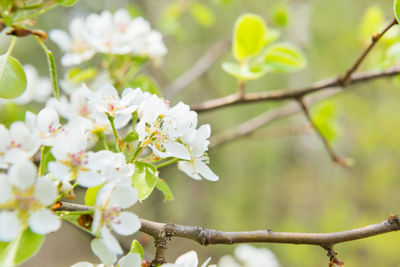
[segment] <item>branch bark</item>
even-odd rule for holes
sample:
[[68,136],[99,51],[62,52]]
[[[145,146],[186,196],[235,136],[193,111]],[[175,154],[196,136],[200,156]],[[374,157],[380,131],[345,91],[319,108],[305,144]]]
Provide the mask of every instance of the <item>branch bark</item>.
[[[307,245],[317,245],[327,249],[336,244],[370,237],[386,233],[400,230],[400,216],[396,215],[391,215],[388,219],[380,223],[374,224],[359,228],[340,232],[326,233],[304,233],[282,232],[275,232],[268,229],[252,231],[236,232],[227,232],[195,226],[156,222],[140,218],[142,226],[139,230],[157,239],[164,235],[168,238],[179,237],[193,240],[202,245],[221,244],[251,243],[255,242],[264,243],[306,244]],[[86,211],[92,209],[92,207],[64,202],[60,202],[60,205],[53,210],[58,211]]]

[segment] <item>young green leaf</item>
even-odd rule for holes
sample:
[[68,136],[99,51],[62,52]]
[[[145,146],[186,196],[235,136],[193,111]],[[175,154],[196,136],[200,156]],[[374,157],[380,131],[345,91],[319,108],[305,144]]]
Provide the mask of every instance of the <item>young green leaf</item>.
[[144,259],[144,253],[142,245],[136,240],[133,240],[132,244],[131,242],[131,247],[129,253],[136,253],[140,255],[142,260]]
[[77,2],[77,0],[57,0],[57,2],[56,0],[57,4],[62,6],[67,7],[75,5]]
[[14,240],[8,243],[1,243],[0,248],[0,266],[5,267],[10,267],[15,266],[22,263],[28,259],[36,254],[42,245],[44,241],[45,236],[34,233],[28,228],[20,233]]
[[262,50],[265,46],[265,39],[267,28],[263,18],[257,15],[248,13],[241,16],[236,20],[233,36],[233,54],[235,58],[239,61],[243,61],[245,58],[257,56]]
[[68,71],[67,74],[68,79],[76,83],[82,83],[92,79],[98,74],[98,72],[97,68],[93,68],[95,67],[85,69],[77,67],[78,68],[73,68]]
[[287,72],[291,72],[300,70],[306,66],[306,61],[305,57],[301,51],[294,45],[290,43],[278,43],[272,45],[268,47],[264,54],[264,60],[267,65],[275,72],[280,72],[278,73]]
[[88,206],[94,206],[96,204],[96,200],[97,194],[100,189],[103,185],[98,185],[100,186],[88,188],[85,195],[85,205]]
[[215,16],[213,12],[205,5],[199,1],[195,1],[190,5],[190,9],[189,11],[190,13],[197,22],[201,25],[205,27],[209,27],[215,24]]
[[17,97],[25,91],[27,82],[25,73],[21,65],[18,60],[13,57],[6,54],[1,56],[0,57],[0,98],[4,98],[8,99]]
[[142,74],[141,74],[137,76],[136,76],[134,81],[130,84],[130,87],[135,88],[139,87],[140,88],[144,91],[148,92],[152,94],[156,94],[157,96],[161,96],[161,92],[155,80],[150,77],[150,76]]
[[394,3],[394,14],[396,19],[399,24],[400,24],[400,0],[395,0]]
[[236,63],[228,62],[224,62],[222,65],[223,70],[240,80],[252,80],[257,79],[261,77],[269,71],[269,69],[266,65],[262,64],[252,67],[246,64],[240,65]]
[[164,179],[159,178],[157,181],[156,188],[162,192],[164,194],[165,200],[173,200],[174,198],[173,194],[170,188],[167,183],[166,183]]
[[156,185],[158,177],[158,173],[157,168],[153,165],[148,163],[142,162],[136,162],[135,165],[135,172],[131,178],[132,180],[132,185],[137,189],[138,193],[138,198],[139,200],[143,200],[147,198],[151,193]]
[[313,119],[318,128],[326,139],[331,143],[337,140],[340,134],[340,127],[337,121],[338,114],[336,105],[332,102],[323,103],[318,105],[312,109]]

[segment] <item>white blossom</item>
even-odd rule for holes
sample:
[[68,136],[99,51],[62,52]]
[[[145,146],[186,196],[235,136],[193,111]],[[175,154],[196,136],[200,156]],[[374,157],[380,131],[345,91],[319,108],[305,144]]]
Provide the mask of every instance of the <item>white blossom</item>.
[[[130,253],[120,258],[116,266],[121,267],[141,267],[142,265],[142,260],[140,255],[136,253]],[[105,265],[103,264],[93,264],[89,262],[79,262],[70,266],[73,267],[105,267]],[[115,265],[110,265],[113,266]]]
[[242,244],[237,246],[234,253],[239,262],[236,259],[229,255],[224,256],[219,260],[218,265],[220,267],[279,267],[280,265],[274,253],[269,250],[270,249],[264,248],[256,248],[252,246],[246,244]]
[[141,225],[138,217],[135,214],[122,210],[130,207],[136,203],[137,199],[137,190],[129,186],[117,186],[111,183],[107,183],[99,191],[97,195],[95,209],[94,217],[92,225],[92,232],[95,234],[100,234],[102,238],[97,238],[93,240],[91,246],[93,251],[106,265],[110,265],[116,261],[116,257],[123,252],[117,240],[111,233],[110,229],[121,235],[131,235],[140,229]]
[[[190,251],[182,255],[177,258],[174,264],[164,264],[160,266],[162,267],[196,267],[198,266],[198,262],[197,253],[194,251]],[[209,258],[200,266],[203,267],[207,267],[209,262],[210,262],[211,258]],[[215,265],[211,265],[208,267],[218,267]]]
[[7,175],[2,174],[0,177],[0,204],[8,208],[8,210],[0,210],[0,241],[7,242],[13,240],[17,235],[19,231],[23,230],[26,224],[34,232],[38,234],[46,234],[58,230],[61,225],[61,223],[57,216],[52,213],[47,207],[53,203],[57,196],[57,189],[54,183],[46,177],[37,177],[37,170],[34,164],[27,160],[22,160],[11,167],[8,171]]

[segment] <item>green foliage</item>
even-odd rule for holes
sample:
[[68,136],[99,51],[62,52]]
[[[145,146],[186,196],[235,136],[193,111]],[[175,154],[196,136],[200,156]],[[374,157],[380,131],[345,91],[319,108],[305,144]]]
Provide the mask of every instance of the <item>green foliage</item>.
[[91,187],[87,189],[85,196],[85,205],[90,206],[94,206],[96,203],[96,199],[98,191],[100,190],[103,185],[100,185],[96,187]]
[[148,163],[142,162],[135,162],[135,172],[131,178],[132,180],[132,185],[137,189],[138,193],[138,198],[139,200],[143,200],[147,198],[151,193],[155,187],[157,182],[158,177],[158,173],[157,168],[153,165]]
[[290,14],[288,5],[283,3],[282,3],[275,5],[272,9],[272,16],[274,24],[275,24],[278,26],[283,27],[288,25],[290,20]]
[[11,56],[7,54],[0,56],[0,98],[4,98],[8,99],[17,97],[25,91],[26,87],[26,78],[25,73],[21,65],[18,60]]
[[136,253],[140,255],[142,260],[144,259],[144,253],[142,245],[136,240],[133,240],[132,244],[131,242],[131,247],[129,253]]
[[222,65],[223,70],[240,80],[250,80],[257,79],[263,76],[268,70],[267,66],[263,64],[261,64],[254,66],[253,67],[247,64],[245,64],[239,65],[238,63],[224,62]]
[[148,92],[152,94],[156,94],[157,96],[161,96],[161,92],[155,80],[149,76],[144,74],[139,74],[141,75],[137,75],[134,80],[130,85],[133,88],[137,88],[137,87],[141,88],[142,91],[144,91]]
[[298,71],[302,69],[306,66],[306,59],[302,52],[294,45],[290,43],[278,43],[274,44],[267,48],[264,54],[264,61],[267,66],[269,66],[272,71],[277,72],[281,72],[281,73]]
[[138,133],[135,131],[133,131],[129,133],[124,137],[124,142],[133,142],[139,139]]
[[164,194],[165,200],[170,200],[170,201],[174,199],[173,193],[172,192],[170,188],[167,183],[166,183],[164,179],[159,178],[157,181],[156,188],[162,192]]
[[12,267],[22,263],[28,259],[36,254],[42,245],[44,241],[45,236],[34,233],[28,228],[25,230],[20,232],[16,238],[12,241],[8,243],[0,242],[0,266],[5,267]]
[[233,55],[238,61],[242,61],[247,58],[257,56],[265,46],[265,39],[267,28],[263,18],[257,15],[248,13],[241,16],[236,21],[234,30],[233,35]]
[[189,11],[193,18],[201,25],[205,27],[209,27],[214,25],[215,23],[215,16],[211,9],[202,3],[198,1],[194,1],[190,6],[190,7]]
[[394,13],[395,17],[398,23],[400,23],[400,0],[394,0],[394,7],[393,5]]
[[84,68],[77,67],[69,69],[66,75],[68,77],[67,78],[73,82],[78,83],[82,83],[93,79],[98,73],[98,72],[97,68],[93,67],[84,69]]
[[313,110],[313,119],[316,124],[323,135],[330,143],[336,141],[340,134],[340,128],[337,122],[338,113],[336,107],[333,102],[325,102],[316,106]]
[[60,6],[68,7],[72,6],[76,4],[78,0],[56,0],[57,4],[62,5]]
[[368,7],[365,13],[361,22],[359,31],[361,40],[364,42],[369,42],[373,33],[378,32],[381,28],[384,23],[385,23],[384,19],[384,15],[381,9],[377,6],[371,6],[369,7]]

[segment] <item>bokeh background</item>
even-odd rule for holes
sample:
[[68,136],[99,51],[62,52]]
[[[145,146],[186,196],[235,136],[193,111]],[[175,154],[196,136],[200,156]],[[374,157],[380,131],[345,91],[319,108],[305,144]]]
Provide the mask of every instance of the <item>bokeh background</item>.
[[[162,169],[160,176],[168,182],[174,192],[175,200],[164,202],[161,192],[154,192],[145,202],[134,205],[133,212],[146,219],[207,227],[228,231],[267,229],[296,232],[328,232],[341,231],[379,222],[399,211],[400,195],[399,161],[400,151],[400,92],[397,77],[360,84],[312,108],[313,115],[319,116],[322,109],[330,116],[318,119],[338,154],[352,158],[356,164],[349,169],[333,164],[318,137],[313,133],[287,134],[292,127],[301,127],[308,124],[301,113],[275,122],[256,134],[214,148],[209,151],[211,168],[220,176],[219,182],[195,181],[187,177],[174,166]],[[72,8],[57,8],[39,18],[36,27],[46,31],[56,28],[67,28],[72,18],[107,9],[114,10],[120,7],[129,7],[132,13],[145,17],[157,29],[163,32],[169,52],[158,69],[150,64],[142,71],[153,75],[162,90],[194,64],[202,54],[217,42],[229,40],[235,19],[246,11],[264,16],[269,27],[281,30],[281,40],[290,40],[302,48],[308,60],[305,70],[292,74],[271,74],[247,84],[246,90],[253,92],[278,89],[297,89],[316,81],[343,73],[359,55],[366,41],[365,30],[359,30],[365,13],[371,5],[381,8],[386,21],[392,20],[392,0],[281,0],[217,0],[201,1],[211,13],[197,19],[187,10],[177,19],[172,11],[171,4],[187,4],[190,0],[175,1],[159,0],[123,1],[81,0]],[[97,262],[89,247],[91,237],[64,222],[61,230],[46,237],[46,242],[38,255],[22,265],[43,267],[68,266],[78,261],[86,260]],[[338,245],[334,248],[347,266],[400,266],[399,248],[400,236],[397,232]],[[182,101],[190,104],[236,92],[236,80],[220,68],[222,61],[233,60],[229,47],[206,73],[170,99],[172,104]],[[285,103],[259,103],[250,105],[229,107],[199,115],[201,123],[211,123],[213,134],[224,131],[259,114]],[[328,266],[327,254],[322,248],[302,245],[254,244],[260,247],[268,247],[276,254],[283,267]],[[191,241],[175,238],[169,245],[167,259],[173,262],[178,255],[193,249],[198,252],[201,262],[210,256],[215,264],[223,254],[232,254],[235,246],[220,245],[203,247]],[[29,63],[37,67],[42,75],[47,75],[47,65],[44,53],[31,37],[17,42],[13,55],[24,64]],[[383,41],[369,56],[362,69],[380,69],[388,65],[381,61],[385,54],[385,45]],[[1,107],[0,121],[6,124],[15,119],[23,119],[23,112],[12,104]],[[150,260],[153,254],[153,240],[139,233],[134,236],[141,241]],[[54,43],[46,41],[59,60],[62,53]],[[6,49],[7,37],[1,35],[2,50]],[[126,248],[133,239],[120,238]],[[66,71],[59,65],[60,77]],[[84,194],[83,190],[78,193],[78,198]],[[39,108],[31,105],[32,110]]]

